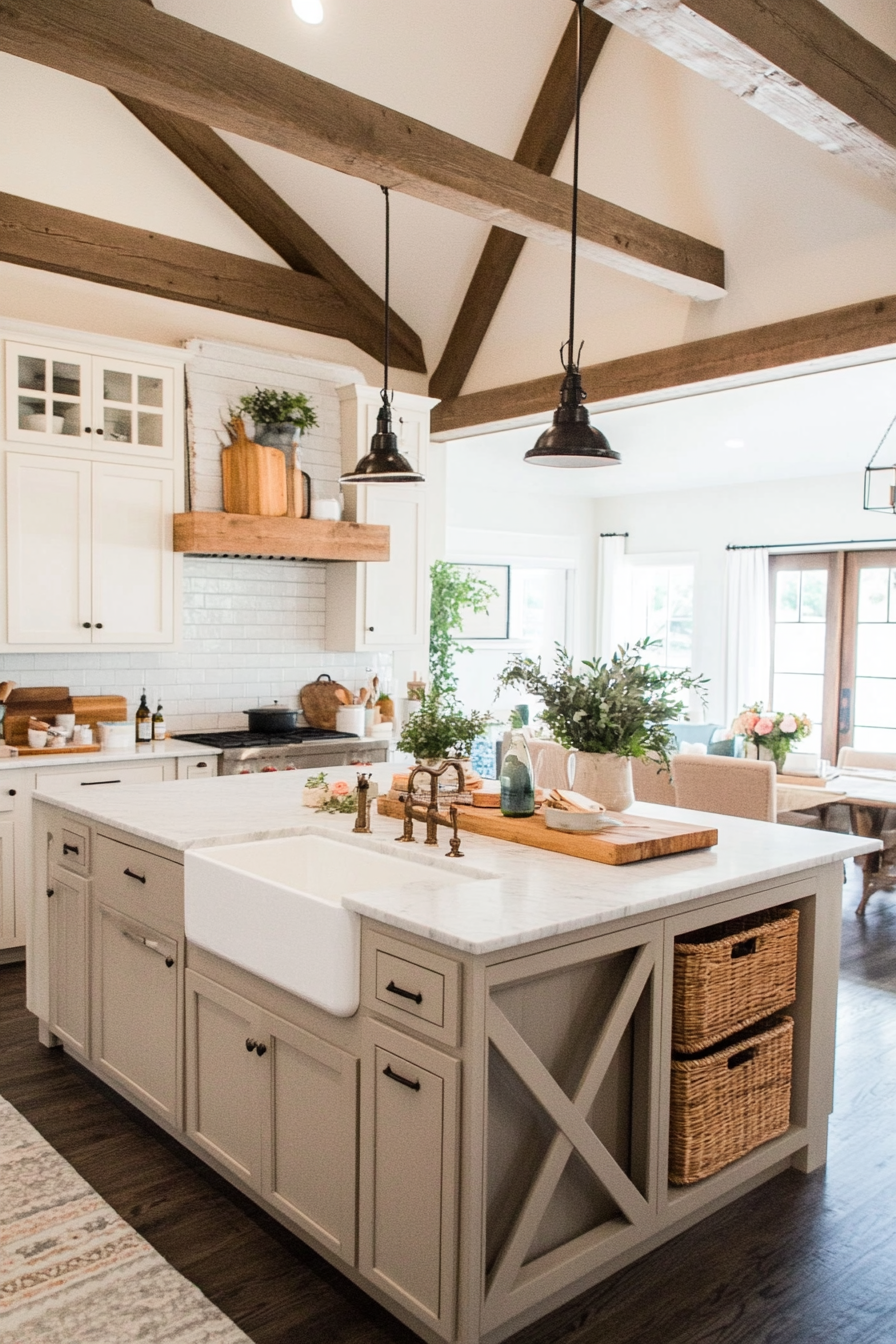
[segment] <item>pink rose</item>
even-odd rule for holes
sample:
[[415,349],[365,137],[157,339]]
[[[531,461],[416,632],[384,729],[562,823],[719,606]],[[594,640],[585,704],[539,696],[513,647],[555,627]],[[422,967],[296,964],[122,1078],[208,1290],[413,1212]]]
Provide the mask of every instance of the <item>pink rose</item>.
[[788,734],[796,732],[798,727],[796,718],[791,714],[786,714],[782,719],[779,726],[781,731]]
[[342,798],[348,796],[351,791],[349,784],[345,781],[341,780],[333,783],[330,787],[330,791],[331,795],[338,798]]
[[747,735],[753,732],[759,720],[759,715],[751,711],[745,711],[741,717],[743,725],[743,730]]
[[763,736],[770,734],[774,728],[774,721],[770,718],[762,716],[758,719],[753,728],[753,731],[756,735]]

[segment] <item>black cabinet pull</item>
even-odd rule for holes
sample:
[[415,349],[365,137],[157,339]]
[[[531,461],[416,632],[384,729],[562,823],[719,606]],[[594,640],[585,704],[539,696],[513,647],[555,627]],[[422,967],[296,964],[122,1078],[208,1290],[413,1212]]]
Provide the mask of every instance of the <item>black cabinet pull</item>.
[[170,956],[165,956],[165,965],[169,968],[173,967],[175,963],[175,959]]
[[386,990],[396,995],[413,1001],[419,1005],[422,1003],[422,993],[409,991],[396,986],[391,979],[389,983],[386,987]]
[[264,1055],[267,1051],[267,1046],[262,1042],[260,1042],[255,1045],[256,1054],[260,1057]]
[[247,1052],[252,1052],[257,1048],[258,1042],[251,1038],[247,1038],[245,1044]]
[[100,629],[104,628],[102,623],[101,623],[96,623],[96,624],[95,628]]
[[81,781],[81,787],[89,787],[107,784],[120,784],[122,779],[110,779],[106,780]]
[[79,854],[79,846],[65,843],[63,845],[63,855],[70,853]]
[[9,796],[16,796],[16,790],[14,789],[9,789],[8,792]]
[[145,875],[140,875],[132,871],[128,867],[124,871],[124,875],[128,876],[136,880],[145,885],[146,881]]
[[89,622],[83,622],[82,624],[83,628],[90,629],[91,627],[91,623]]
[[55,893],[53,888],[48,888],[46,893],[48,899],[53,897]]
[[419,1080],[412,1081],[396,1073],[392,1070],[389,1064],[383,1071],[384,1075],[410,1089],[416,1091],[420,1090],[421,1085]]
[[199,769],[207,768],[208,763],[204,761],[201,761],[196,764],[196,768]]

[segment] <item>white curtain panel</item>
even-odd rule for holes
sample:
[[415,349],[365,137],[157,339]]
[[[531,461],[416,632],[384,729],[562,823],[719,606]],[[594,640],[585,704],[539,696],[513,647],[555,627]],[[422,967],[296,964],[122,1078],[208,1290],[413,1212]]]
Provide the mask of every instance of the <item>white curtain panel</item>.
[[600,536],[598,547],[598,574],[597,655],[603,659],[609,659],[619,644],[626,642],[629,603],[627,597],[628,574],[625,556],[625,537],[621,535]]
[[727,581],[725,615],[725,700],[726,724],[730,723],[743,707],[757,701],[767,702],[770,678],[769,553],[765,548],[727,551]]

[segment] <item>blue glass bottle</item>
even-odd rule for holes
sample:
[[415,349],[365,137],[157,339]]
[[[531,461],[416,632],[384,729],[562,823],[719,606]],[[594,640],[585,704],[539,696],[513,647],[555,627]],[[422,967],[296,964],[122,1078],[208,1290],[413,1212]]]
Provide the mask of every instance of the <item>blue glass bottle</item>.
[[521,818],[533,816],[535,809],[534,773],[526,739],[522,732],[512,730],[509,744],[503,758],[500,777],[501,811],[504,816]]

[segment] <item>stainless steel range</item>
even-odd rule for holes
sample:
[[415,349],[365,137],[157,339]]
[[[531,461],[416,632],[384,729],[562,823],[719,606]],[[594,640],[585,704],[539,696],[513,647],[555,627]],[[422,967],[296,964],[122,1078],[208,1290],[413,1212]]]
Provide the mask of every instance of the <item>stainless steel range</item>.
[[218,760],[218,775],[228,775],[385,762],[388,757],[389,741],[382,739],[359,738],[350,734],[307,727],[299,727],[290,731],[270,735],[246,730],[178,733],[174,737],[204,746],[219,748],[222,753]]

